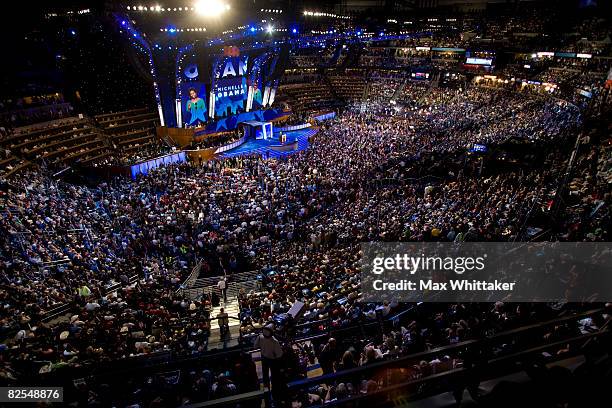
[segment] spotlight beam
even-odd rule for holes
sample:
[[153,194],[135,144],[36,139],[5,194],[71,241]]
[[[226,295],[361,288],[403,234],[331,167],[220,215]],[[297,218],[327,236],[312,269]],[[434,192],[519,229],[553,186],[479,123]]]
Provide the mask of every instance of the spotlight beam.
[[221,0],[199,0],[194,4],[194,8],[197,13],[205,17],[217,17],[227,12],[230,8],[229,4]]

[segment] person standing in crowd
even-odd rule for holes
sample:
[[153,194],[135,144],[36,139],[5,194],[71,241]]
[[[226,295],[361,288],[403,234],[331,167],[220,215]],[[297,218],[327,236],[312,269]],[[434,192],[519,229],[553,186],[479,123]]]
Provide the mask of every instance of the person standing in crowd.
[[224,308],[221,308],[219,314],[217,314],[217,319],[221,334],[221,337],[224,337],[229,331],[229,317],[227,313],[225,312]]
[[256,365],[250,352],[241,352],[240,359],[235,366],[235,371],[238,383],[240,384],[240,389],[246,392],[254,391],[259,389],[259,382]]
[[241,312],[248,306],[247,299],[248,301],[246,292],[244,288],[240,288],[240,289],[237,296],[239,307],[239,309]]
[[217,285],[217,287],[219,290],[224,302],[227,302],[227,281],[225,276],[223,276],[219,281]]
[[262,328],[262,334],[258,336],[253,347],[261,349],[262,367],[262,373],[264,386],[270,388],[270,383],[271,379],[276,382],[279,376],[279,360],[283,355],[282,347],[279,341],[273,336],[274,328],[272,322]]
[[339,356],[338,350],[336,346],[336,342],[335,338],[329,338],[328,342],[322,347],[319,357],[319,362],[322,368],[323,374],[330,374],[334,372],[334,364],[337,360]]
[[85,284],[83,284],[83,285],[77,288],[77,294],[79,298],[83,301],[88,298],[91,294],[91,291],[89,287]]

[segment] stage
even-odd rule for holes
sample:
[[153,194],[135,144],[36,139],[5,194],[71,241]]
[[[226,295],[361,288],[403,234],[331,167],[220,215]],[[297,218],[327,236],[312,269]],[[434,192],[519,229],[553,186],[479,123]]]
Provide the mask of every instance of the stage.
[[275,133],[272,138],[266,139],[250,139],[241,145],[233,149],[220,154],[216,157],[221,158],[229,158],[238,156],[259,155],[268,158],[280,158],[306,149],[309,145],[308,140],[312,135],[316,134],[318,129],[314,128],[303,129],[285,132],[286,138],[286,142],[282,145],[279,138],[281,133]]

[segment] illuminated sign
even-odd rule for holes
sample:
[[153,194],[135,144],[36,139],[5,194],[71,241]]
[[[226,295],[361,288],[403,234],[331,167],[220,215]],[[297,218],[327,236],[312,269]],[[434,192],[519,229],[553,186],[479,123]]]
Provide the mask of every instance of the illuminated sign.
[[459,53],[467,51],[466,50],[462,48],[457,48],[439,47],[435,47],[431,48],[432,51],[451,52],[455,52]]
[[556,51],[555,56],[559,57],[570,58],[575,58],[576,56],[576,54],[575,53],[567,52],[557,52]]
[[473,144],[473,146],[471,150],[473,152],[480,152],[484,153],[488,150],[486,145],[480,144]]
[[219,78],[220,73],[220,78],[233,77],[246,75],[247,71],[248,57],[244,56],[242,57],[230,57],[225,59],[223,63],[223,68],[217,72],[217,78]]
[[482,65],[491,65],[492,63],[492,59],[478,58],[467,58],[466,61],[467,64]]
[[[246,102],[248,94],[248,90],[246,76],[248,72],[248,55],[241,56],[226,56],[222,58],[215,72],[215,77],[213,93],[214,95],[214,111],[216,116],[223,117],[230,115],[234,115],[245,111],[247,107]],[[225,49],[226,53],[235,55],[236,51],[235,47]]]

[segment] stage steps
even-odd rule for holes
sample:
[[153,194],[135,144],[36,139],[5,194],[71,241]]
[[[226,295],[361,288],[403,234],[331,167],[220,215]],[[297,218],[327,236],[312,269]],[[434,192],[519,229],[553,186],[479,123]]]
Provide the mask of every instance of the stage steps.
[[[240,322],[239,318],[240,314],[239,306],[237,298],[228,296],[228,302],[221,302],[219,306],[213,308],[210,314],[211,322],[210,334],[208,341],[209,349],[233,347],[239,343],[240,333]],[[222,339],[217,317],[217,316],[222,308],[229,317],[229,332]]]
[[[228,297],[228,302],[221,301],[219,306],[213,307],[210,313],[210,318],[214,320],[211,321],[211,331],[214,329],[219,329],[218,321],[217,320],[217,316],[223,307],[225,313],[232,317],[239,318],[240,313],[238,301],[236,297]],[[229,324],[230,328],[233,326],[240,326],[240,320],[229,318]]]
[[[240,289],[243,288],[247,293],[252,290],[259,290],[259,283],[257,277],[260,273],[257,271],[248,271],[228,276],[228,283],[227,288],[228,298],[237,296]],[[197,300],[201,298],[203,294],[209,294],[216,293],[220,295],[217,285],[222,276],[214,276],[212,277],[205,277],[197,278],[190,287],[183,290],[184,295],[190,299]]]
[[[244,289],[247,294],[250,290],[259,291],[259,282],[255,279],[250,281],[234,282],[228,282],[227,292],[228,298],[237,296],[240,290],[240,289]],[[201,287],[194,287],[189,290],[193,290],[197,297],[201,297],[202,294],[208,294],[217,293],[220,297],[220,293],[216,285]]]

